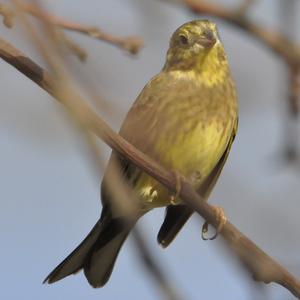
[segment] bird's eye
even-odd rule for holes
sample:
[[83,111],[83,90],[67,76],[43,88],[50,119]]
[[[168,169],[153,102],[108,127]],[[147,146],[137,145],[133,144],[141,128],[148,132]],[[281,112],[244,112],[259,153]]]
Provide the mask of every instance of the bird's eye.
[[179,39],[181,44],[183,45],[187,45],[188,44],[188,40],[187,36],[186,36],[182,34],[180,36],[179,34]]

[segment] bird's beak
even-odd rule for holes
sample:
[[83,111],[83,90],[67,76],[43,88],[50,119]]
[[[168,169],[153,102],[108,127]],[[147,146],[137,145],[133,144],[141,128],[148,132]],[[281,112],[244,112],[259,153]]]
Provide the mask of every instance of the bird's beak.
[[206,49],[209,49],[213,47],[217,41],[217,39],[215,35],[212,31],[208,31],[204,36],[200,36],[197,40],[197,44],[198,44],[202,47]]

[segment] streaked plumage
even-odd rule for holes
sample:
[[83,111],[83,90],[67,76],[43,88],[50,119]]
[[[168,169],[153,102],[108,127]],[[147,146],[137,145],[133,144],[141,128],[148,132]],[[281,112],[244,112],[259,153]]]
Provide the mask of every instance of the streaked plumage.
[[[237,107],[235,89],[229,70],[223,46],[219,40],[215,25],[208,21],[194,21],[179,27],[172,36],[165,66],[161,72],[149,81],[140,94],[127,115],[121,128],[120,133],[125,139],[166,168],[175,171],[183,176],[207,199],[219,175],[226,160],[237,129]],[[91,285],[95,287],[103,286],[109,278],[118,253],[130,230],[122,225],[122,217],[111,210],[106,176],[102,184],[102,195],[103,211],[100,219],[86,239],[47,277],[45,281],[52,283],[83,268],[86,276]],[[179,199],[174,204],[172,194],[155,180],[124,159],[113,153],[106,172],[110,171],[112,160],[118,160],[121,164],[124,175],[139,197],[141,216],[148,211],[156,207],[167,206],[165,220],[158,235],[158,241],[164,247],[168,246],[192,213],[191,209],[185,206]]]

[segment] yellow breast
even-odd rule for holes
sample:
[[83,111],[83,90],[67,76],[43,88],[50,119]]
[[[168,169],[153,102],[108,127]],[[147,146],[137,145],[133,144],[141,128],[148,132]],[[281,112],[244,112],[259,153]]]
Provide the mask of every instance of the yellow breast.
[[[222,84],[217,80],[211,82],[215,83],[209,85],[207,81],[203,82],[202,76],[191,78],[191,72],[185,72],[178,77],[177,72],[161,72],[148,83],[136,101],[129,113],[121,130],[122,135],[135,146],[169,170],[175,171],[186,178],[196,189],[206,179],[223,154],[231,137],[237,114],[235,92],[230,77],[226,78]],[[169,205],[171,200],[171,196],[167,189],[143,172],[131,172],[131,180],[136,191],[140,196],[141,202],[146,209]]]
[[[170,170],[177,172],[188,180],[196,188],[200,185],[209,174],[224,152],[226,148],[231,135],[233,122],[229,121],[225,125],[216,120],[206,124],[199,123],[193,128],[187,129],[187,125],[183,124],[182,128],[170,131],[156,140],[156,152],[159,153],[160,163]],[[142,197],[143,205],[151,207],[165,206],[169,204],[172,196],[167,189],[143,172],[135,186],[137,193]]]

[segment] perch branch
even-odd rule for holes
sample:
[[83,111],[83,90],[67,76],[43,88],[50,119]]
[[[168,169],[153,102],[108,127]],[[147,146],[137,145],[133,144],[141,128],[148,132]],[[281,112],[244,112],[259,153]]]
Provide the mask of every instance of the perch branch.
[[[257,245],[244,235],[232,224],[228,221],[224,226],[221,233],[228,245],[247,268],[252,273],[255,280],[267,283],[273,282],[281,285],[286,288],[297,297],[300,298],[300,282],[294,276],[262,250]],[[76,111],[72,112],[78,115],[78,119],[97,136],[110,146],[114,150],[160,182],[175,193],[176,187],[173,172],[168,171],[159,165],[154,161],[135,148],[110,128],[81,98],[77,97]],[[24,54],[2,39],[0,39],[0,57],[18,70],[53,96],[56,97],[55,90],[55,80],[52,76]],[[181,183],[180,198],[188,204],[206,220],[216,227],[218,224],[218,217],[215,210],[206,202],[200,197],[187,181],[181,178]],[[67,104],[63,102],[67,109],[72,109]],[[60,102],[60,98],[55,98]]]

